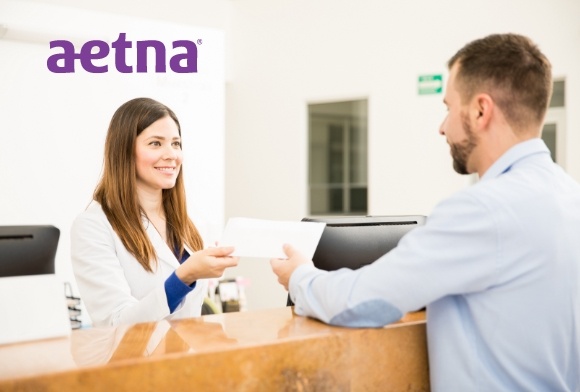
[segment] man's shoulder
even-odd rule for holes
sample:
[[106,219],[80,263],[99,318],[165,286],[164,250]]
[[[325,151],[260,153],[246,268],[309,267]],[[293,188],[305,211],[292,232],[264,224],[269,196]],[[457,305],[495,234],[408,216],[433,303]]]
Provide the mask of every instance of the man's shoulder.
[[501,181],[500,177],[478,182],[456,192],[447,198],[441,201],[435,208],[433,212],[442,213],[448,216],[458,216],[483,215],[490,216],[509,205],[513,203],[518,203],[522,193],[519,189],[508,181],[502,180]]
[[571,208],[577,208],[580,197],[580,185],[569,176],[553,168],[544,165],[537,167],[514,168],[496,177],[482,180],[455,193],[441,203],[445,213],[455,216],[473,214],[485,214],[489,217],[501,215],[508,216],[529,216],[541,214],[543,210],[552,208],[556,209],[560,206],[569,204]]

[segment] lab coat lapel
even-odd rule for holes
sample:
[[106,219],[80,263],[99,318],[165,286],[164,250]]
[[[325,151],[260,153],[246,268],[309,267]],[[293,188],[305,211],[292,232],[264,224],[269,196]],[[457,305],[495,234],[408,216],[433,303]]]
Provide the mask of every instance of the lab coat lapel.
[[194,251],[192,251],[185,243],[184,245],[184,249],[188,252],[190,256],[188,257],[191,257],[193,255]]
[[167,244],[163,240],[158,232],[155,228],[154,225],[147,221],[143,223],[145,223],[146,227],[146,231],[153,246],[157,255],[159,261],[167,263],[175,269],[180,265],[177,259]]

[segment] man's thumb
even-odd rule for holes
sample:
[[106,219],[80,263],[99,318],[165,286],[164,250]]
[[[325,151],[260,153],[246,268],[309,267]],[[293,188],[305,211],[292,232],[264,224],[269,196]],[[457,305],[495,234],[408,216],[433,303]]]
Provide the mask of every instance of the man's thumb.
[[294,247],[289,244],[284,244],[283,247],[284,253],[290,258],[293,256],[296,251],[295,251]]

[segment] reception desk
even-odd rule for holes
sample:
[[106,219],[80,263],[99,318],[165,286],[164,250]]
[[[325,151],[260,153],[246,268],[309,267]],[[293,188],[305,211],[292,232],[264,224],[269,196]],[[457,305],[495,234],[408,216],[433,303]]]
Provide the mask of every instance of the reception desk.
[[0,391],[164,391],[168,390],[215,391],[429,391],[429,383],[424,312],[407,314],[401,321],[380,329],[350,329],[329,326],[312,319],[298,316],[288,307],[273,310],[220,314],[169,322],[165,321],[117,327],[74,330],[71,337],[0,346]]

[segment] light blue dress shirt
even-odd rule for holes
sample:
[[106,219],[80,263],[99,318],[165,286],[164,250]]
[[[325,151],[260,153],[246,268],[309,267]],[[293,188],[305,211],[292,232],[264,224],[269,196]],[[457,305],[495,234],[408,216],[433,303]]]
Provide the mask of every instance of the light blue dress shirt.
[[431,386],[434,391],[580,391],[580,186],[551,160],[548,149],[540,139],[533,139],[514,146],[492,165],[477,184],[457,193],[434,208],[425,226],[414,229],[402,239],[396,248],[372,264],[355,271],[345,269],[329,273],[307,265],[300,266],[290,278],[290,291],[297,314],[310,316],[335,325],[354,327],[379,327],[397,320],[405,313],[427,306],[427,323]]

